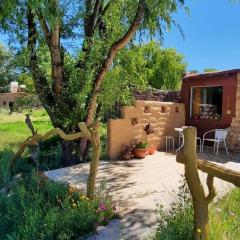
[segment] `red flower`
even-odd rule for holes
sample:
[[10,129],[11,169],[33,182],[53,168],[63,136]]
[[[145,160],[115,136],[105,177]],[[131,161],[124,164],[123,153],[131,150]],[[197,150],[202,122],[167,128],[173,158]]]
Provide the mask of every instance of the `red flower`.
[[100,203],[98,209],[98,210],[102,211],[106,211],[107,209],[104,203]]

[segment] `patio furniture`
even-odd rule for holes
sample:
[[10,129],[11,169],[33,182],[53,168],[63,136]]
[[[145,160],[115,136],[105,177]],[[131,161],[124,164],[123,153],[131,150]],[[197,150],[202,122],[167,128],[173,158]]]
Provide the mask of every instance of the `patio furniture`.
[[[214,143],[214,152],[216,149],[216,155],[218,156],[219,143],[224,143],[224,146],[227,154],[228,156],[228,152],[226,144],[226,137],[228,133],[229,130],[227,129],[214,129],[209,131],[205,133],[204,132],[202,146],[202,152],[203,150],[205,141],[209,141]],[[206,138],[206,136],[210,134],[210,133],[214,133],[214,138]]]
[[[181,127],[183,128],[174,128],[175,131],[178,131],[179,135],[179,147],[176,151],[177,153],[179,149],[181,149],[184,144],[184,139],[183,130],[186,126]],[[199,141],[199,150],[201,153],[202,149],[202,141],[200,137],[196,137],[196,141]],[[182,141],[182,145],[181,143]]]
[[174,128],[174,130],[178,132],[178,142],[180,148],[181,145],[182,140],[183,142],[183,127],[181,128]]
[[163,140],[165,139],[165,142],[166,152],[171,149],[171,143],[172,145],[173,152],[175,147],[174,142],[174,137],[172,136],[165,136],[164,135]]

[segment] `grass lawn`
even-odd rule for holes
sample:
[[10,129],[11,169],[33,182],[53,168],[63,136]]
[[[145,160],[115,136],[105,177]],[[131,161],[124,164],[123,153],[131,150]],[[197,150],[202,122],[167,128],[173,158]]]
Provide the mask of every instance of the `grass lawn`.
[[[12,144],[17,144],[25,139],[32,134],[25,123],[25,114],[14,115],[10,115],[5,111],[1,111],[0,114],[0,149],[7,145]],[[39,133],[44,133],[51,129],[52,125],[48,116],[45,111],[46,110],[40,109],[30,113],[31,119],[36,130],[37,128]]]
[[213,240],[217,239],[230,240],[239,240],[240,238],[240,188],[235,188],[237,189],[232,190],[229,194],[216,203],[211,205],[210,210],[210,239]]

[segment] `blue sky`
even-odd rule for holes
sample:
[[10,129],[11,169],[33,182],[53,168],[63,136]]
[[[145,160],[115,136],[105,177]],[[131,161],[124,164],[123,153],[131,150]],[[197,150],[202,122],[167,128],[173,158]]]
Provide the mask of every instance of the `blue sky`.
[[[214,68],[220,70],[224,70],[236,68],[240,68],[240,0],[185,0],[190,9],[190,18],[186,12],[182,10],[177,13],[175,18],[182,28],[185,34],[185,40],[175,27],[169,32],[165,34],[164,46],[176,48],[177,50],[185,55],[185,59],[188,65],[188,70],[197,70],[201,72],[205,68]],[[6,43],[6,38],[0,35],[0,41]]]
[[190,17],[183,11],[179,11],[176,17],[177,22],[181,25],[186,37],[184,41],[178,30],[174,29],[170,32],[165,34],[165,46],[175,48],[180,52],[184,54],[188,65],[188,70],[196,70],[201,71],[205,68],[214,68],[220,70],[240,68],[240,1],[220,0],[188,0],[186,2],[190,9]]

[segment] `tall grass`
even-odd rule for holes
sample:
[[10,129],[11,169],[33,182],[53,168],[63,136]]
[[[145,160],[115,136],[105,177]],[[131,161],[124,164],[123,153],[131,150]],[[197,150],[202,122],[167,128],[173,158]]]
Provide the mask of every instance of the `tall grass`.
[[[178,199],[171,204],[170,210],[165,210],[160,206],[158,207],[157,212],[158,227],[156,233],[155,233],[147,239],[156,240],[193,240],[193,208],[191,198],[189,191],[185,182],[183,182],[179,188]],[[224,197],[216,202],[210,205],[209,210],[209,225],[210,233],[209,240],[240,240],[240,188],[235,188],[228,194]]]
[[239,240],[240,238],[240,188],[237,188],[233,190],[219,201],[212,205],[211,204],[210,211],[210,239],[213,240],[217,239],[230,240]]

